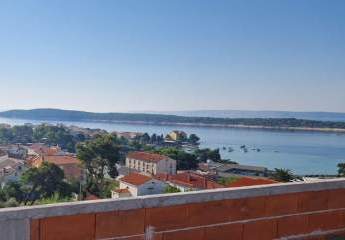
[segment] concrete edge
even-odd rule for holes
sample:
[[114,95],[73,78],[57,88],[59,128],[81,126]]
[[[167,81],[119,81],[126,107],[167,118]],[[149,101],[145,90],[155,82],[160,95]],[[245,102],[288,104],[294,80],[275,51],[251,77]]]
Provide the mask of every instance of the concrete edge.
[[229,189],[229,188],[182,193],[154,195],[131,198],[127,198],[114,200],[112,199],[93,201],[74,202],[68,203],[55,204],[26,207],[8,208],[0,209],[0,220],[23,219],[34,219],[50,217],[83,214],[121,210],[126,210],[146,208],[160,207],[177,205],[181,204],[196,203],[221,200],[246,198],[250,197],[267,196],[302,192],[328,190],[340,189],[345,188],[345,178],[325,180],[319,182],[309,183],[280,183],[276,184],[255,186],[235,188]]

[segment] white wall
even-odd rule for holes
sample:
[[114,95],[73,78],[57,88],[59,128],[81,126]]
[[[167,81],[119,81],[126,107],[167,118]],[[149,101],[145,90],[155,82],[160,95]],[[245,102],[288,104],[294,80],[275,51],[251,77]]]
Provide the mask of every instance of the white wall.
[[131,184],[120,181],[120,189],[128,189],[132,196],[142,196],[146,195],[159,194],[164,193],[165,190],[168,185],[165,183],[161,181],[154,179],[151,180],[141,185],[137,186],[131,185]]
[[157,167],[157,173],[166,173],[174,175],[176,174],[176,160],[170,159],[166,159],[168,160],[163,160],[158,162]]
[[128,189],[132,196],[138,196],[137,193],[138,195],[138,190],[136,186],[122,182],[121,180],[120,183],[120,189]]

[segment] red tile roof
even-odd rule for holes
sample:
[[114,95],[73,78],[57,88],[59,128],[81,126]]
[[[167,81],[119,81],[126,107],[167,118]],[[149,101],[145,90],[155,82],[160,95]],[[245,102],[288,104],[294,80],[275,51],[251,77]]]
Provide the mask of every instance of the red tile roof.
[[74,164],[78,164],[82,163],[75,157],[71,156],[58,155],[54,155],[56,156],[44,156],[44,161],[45,161],[56,164],[57,165]]
[[115,192],[120,193],[130,193],[128,189],[118,189],[114,190]]
[[132,152],[127,155],[128,158],[139,160],[153,162],[159,162],[159,161],[168,159],[168,157],[163,155],[153,153],[143,152]]
[[35,155],[28,155],[26,158],[26,162],[31,166],[35,166],[37,167],[42,163],[42,159],[41,156]]
[[57,165],[58,166],[63,167],[64,174],[67,179],[75,179],[80,180],[83,176],[83,169],[81,165],[81,163],[76,157],[70,156],[63,156],[57,155],[59,156],[46,156],[42,157],[44,161],[52,163]]
[[270,179],[254,178],[247,177],[243,177],[228,184],[227,183],[227,187],[239,187],[250,186],[261,185],[272,184],[279,183],[275,181]]
[[168,181],[175,184],[198,189],[211,189],[222,188],[226,187],[216,182],[211,180],[206,177],[196,173],[190,172],[183,172],[185,173],[180,173],[175,175],[161,174],[156,175],[155,178],[162,181]]
[[58,147],[49,147],[42,144],[34,144],[29,147],[38,154],[43,155],[55,155],[60,152],[61,149]]
[[136,173],[130,173],[130,174],[120,179],[120,181],[131,184],[137,186],[141,185],[151,180],[152,180],[152,178],[148,176],[142,174]]

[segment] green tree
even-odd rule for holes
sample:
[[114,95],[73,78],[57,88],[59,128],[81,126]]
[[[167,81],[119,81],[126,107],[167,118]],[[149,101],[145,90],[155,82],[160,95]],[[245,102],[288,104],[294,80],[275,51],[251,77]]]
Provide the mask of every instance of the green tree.
[[87,171],[87,190],[91,193],[101,197],[104,192],[105,185],[104,183],[106,174],[113,178],[115,178],[118,174],[117,170],[116,165],[120,160],[119,146],[117,144],[117,138],[112,135],[105,135],[97,137],[97,138],[78,145],[77,148],[77,157],[81,160]]
[[196,169],[198,166],[199,161],[198,161],[196,156],[194,154],[188,153],[184,151],[173,147],[168,147],[170,148],[163,148],[155,151],[155,152],[169,157],[176,160],[177,162],[177,169],[180,170],[185,170]]
[[50,145],[59,145],[62,149],[66,149],[70,152],[75,152],[75,147],[77,142],[86,138],[79,135],[81,134],[74,136],[63,126],[54,126],[42,124],[34,129],[34,131],[33,136],[37,143],[38,142],[44,142]]
[[69,197],[71,194],[71,189],[69,184],[64,181],[64,174],[63,170],[56,165],[48,162],[44,162],[41,167],[37,168],[32,168],[28,170],[22,175],[21,180],[22,188],[25,192],[24,203],[26,205],[33,205],[37,200],[52,197],[56,192],[62,197]]
[[200,140],[200,138],[195,134],[191,134],[188,139],[189,142],[193,144],[198,144],[198,143]]
[[144,133],[140,138],[140,143],[144,144],[148,144],[149,143],[151,139],[148,133]]
[[345,175],[345,163],[340,163],[336,166],[338,167],[338,172],[339,176],[344,177]]
[[22,188],[22,186],[20,183],[20,182],[15,181],[11,181],[6,184],[3,189],[3,193],[5,197],[6,198],[2,200],[5,201],[6,201],[11,198],[17,199],[15,200],[20,203],[21,202],[25,199],[25,193]]
[[54,193],[51,197],[42,199],[40,199],[35,203],[38,205],[50,204],[66,202],[70,202],[71,200],[71,198],[67,197],[61,197],[59,193]]
[[157,142],[157,135],[156,134],[152,134],[150,138],[150,143],[152,144],[156,144]]
[[206,162],[207,160],[211,160],[216,162],[221,161],[221,157],[219,149],[216,149],[212,150],[208,148],[204,148],[206,149],[199,149],[195,151],[195,153],[197,157],[200,162]]
[[13,139],[12,141],[16,143],[31,143],[33,140],[33,131],[32,127],[24,125],[22,126],[14,126],[12,129]]
[[179,189],[176,187],[170,185],[166,187],[164,191],[164,193],[176,193],[181,192],[180,189]]
[[272,176],[273,179],[280,182],[289,182],[293,180],[295,178],[291,170],[287,169],[275,168],[274,172]]
[[1,127],[0,128],[0,143],[3,144],[7,144],[12,142],[13,140],[13,135],[12,130],[11,128]]

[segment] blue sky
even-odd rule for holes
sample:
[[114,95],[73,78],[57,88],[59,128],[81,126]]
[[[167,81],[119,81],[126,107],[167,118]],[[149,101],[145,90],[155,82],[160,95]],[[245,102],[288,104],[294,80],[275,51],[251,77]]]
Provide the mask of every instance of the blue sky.
[[236,1],[176,0],[165,1],[157,0],[111,0],[77,1],[59,0],[43,1],[25,0],[21,1],[1,0],[0,8],[0,109],[49,107],[103,112],[117,111],[220,109],[323,111],[345,111],[345,0],[314,0],[240,0]]

